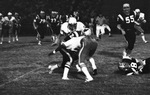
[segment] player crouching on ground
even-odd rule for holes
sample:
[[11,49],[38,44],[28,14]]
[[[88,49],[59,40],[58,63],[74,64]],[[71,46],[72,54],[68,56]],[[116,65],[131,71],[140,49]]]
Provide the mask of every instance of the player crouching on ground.
[[136,75],[141,74],[150,73],[150,58],[142,59],[144,60],[132,58],[128,56],[124,56],[126,57],[123,57],[122,62],[119,63],[118,67],[120,71],[124,72],[127,76],[132,75]]

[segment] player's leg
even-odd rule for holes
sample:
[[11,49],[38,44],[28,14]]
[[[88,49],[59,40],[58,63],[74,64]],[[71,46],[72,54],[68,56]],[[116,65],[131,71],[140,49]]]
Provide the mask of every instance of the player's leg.
[[61,52],[63,59],[62,57],[63,60],[61,64],[50,65],[49,64],[48,69],[50,69],[49,74],[51,74],[55,69],[59,68],[63,68],[64,69],[65,68],[65,64],[70,60],[69,57],[69,56],[63,48],[66,48],[61,45],[59,46],[57,47],[59,48],[57,48],[52,52],[49,54],[49,56],[54,54],[58,51],[60,51],[60,54]]
[[13,32],[12,34],[13,30],[10,26],[8,30],[9,35],[8,39],[8,43],[11,43],[11,39],[13,34]]
[[97,75],[97,67],[95,63],[95,61],[93,57],[90,57],[89,60],[90,64],[91,63],[93,71],[93,75]]
[[100,28],[101,33],[100,34],[100,35],[104,35],[105,33],[105,25],[102,25]]
[[64,52],[68,55],[69,59],[66,63],[64,67],[64,70],[62,79],[65,80],[69,80],[68,75],[70,67],[73,61],[73,59],[70,54],[70,53],[63,49]]
[[110,29],[109,25],[106,24],[105,27],[108,31],[109,33],[108,34],[110,38],[112,36],[111,31],[111,27]]
[[81,42],[82,46],[82,47],[79,52],[79,53],[78,57],[79,55],[78,59],[79,57],[78,61],[80,61],[78,63],[81,68],[82,72],[85,74],[86,78],[85,82],[89,82],[93,80],[93,79],[88,70],[85,64],[86,56],[86,54],[89,54],[85,51],[87,51],[85,47],[85,43],[83,42]]
[[96,36],[98,40],[100,36],[100,26],[98,25],[96,25]]
[[17,28],[13,27],[12,32],[12,41],[15,42],[15,35],[16,29]]
[[50,70],[49,73],[50,75],[55,69],[59,68],[63,68],[64,69],[65,68],[65,64],[69,61],[69,56],[62,50],[60,50],[61,55],[62,53],[63,59],[62,57],[63,60],[61,64],[49,65],[48,68]]
[[136,37],[135,33],[132,33],[130,32],[134,32],[132,31],[134,30],[130,31],[129,30],[130,34],[125,35],[126,41],[127,39],[128,46],[126,48],[126,53],[127,55],[125,56],[130,56],[131,53],[134,47],[135,42],[136,38]]
[[15,37],[16,41],[19,41],[18,34],[20,30],[19,27],[17,27],[15,33]]
[[3,32],[2,34],[3,30],[1,28],[0,33],[0,44],[4,43],[3,42]]
[[46,30],[46,27],[44,27],[40,26],[38,29],[39,34],[40,36],[38,41],[38,45],[42,45],[42,41],[44,38]]
[[142,32],[141,35],[141,37],[144,43],[147,43],[148,42],[145,38],[144,32]]
[[135,27],[134,25],[135,29],[141,33],[141,37],[144,43],[148,43],[147,42],[145,38],[144,31],[140,25],[135,25]]

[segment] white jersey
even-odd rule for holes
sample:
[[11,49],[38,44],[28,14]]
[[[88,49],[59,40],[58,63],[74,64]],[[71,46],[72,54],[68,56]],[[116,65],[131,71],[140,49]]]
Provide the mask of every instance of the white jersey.
[[86,36],[82,36],[78,37],[75,37],[65,42],[62,43],[66,46],[67,50],[68,49],[72,51],[77,51],[75,49],[79,47],[81,47],[81,40]]
[[15,20],[15,17],[12,16],[10,19],[6,16],[5,18],[4,16],[4,21],[10,21],[11,22]]
[[139,24],[146,23],[145,16],[145,14],[140,12],[138,16],[136,13],[136,20]]
[[139,16],[140,19],[145,19],[145,14],[144,13],[140,13]]
[[[68,24],[70,23],[66,22],[61,25],[60,33],[63,34],[67,34],[71,32],[73,32],[68,28]],[[85,25],[81,22],[77,22],[77,24],[76,31],[80,31],[83,32],[85,28]]]

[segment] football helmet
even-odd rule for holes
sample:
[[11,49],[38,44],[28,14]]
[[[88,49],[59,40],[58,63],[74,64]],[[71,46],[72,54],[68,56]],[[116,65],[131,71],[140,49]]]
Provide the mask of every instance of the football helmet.
[[15,13],[14,15],[17,16],[20,14],[16,12]]
[[0,15],[1,16],[3,16],[1,12]]
[[137,13],[140,13],[140,9],[135,9],[136,14]]
[[13,14],[10,12],[9,11],[7,15],[10,16]]
[[68,27],[71,31],[75,31],[77,26],[77,22],[76,18],[72,17],[70,17],[68,21]]
[[40,11],[40,15],[43,19],[45,16],[45,11]]
[[125,72],[130,72],[131,70],[130,66],[131,60],[129,59],[122,59],[122,62],[119,62],[118,67],[119,70]]
[[121,61],[118,66],[119,70],[120,70],[126,73],[130,73],[133,72],[133,68],[135,71],[138,71],[138,66],[139,66],[136,59],[130,57],[126,57],[122,59],[122,63]]

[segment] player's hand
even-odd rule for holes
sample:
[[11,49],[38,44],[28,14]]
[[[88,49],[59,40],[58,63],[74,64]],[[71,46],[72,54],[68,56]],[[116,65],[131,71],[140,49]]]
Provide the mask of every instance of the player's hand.
[[122,31],[121,29],[122,35],[125,35],[126,33],[123,29]]
[[38,27],[34,27],[34,28],[36,31]]

